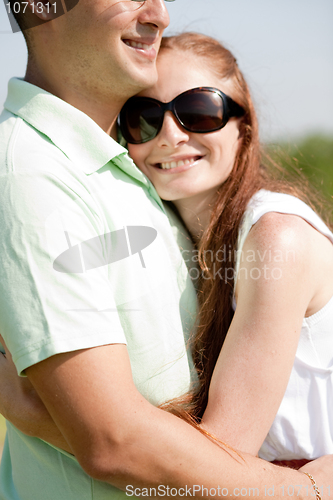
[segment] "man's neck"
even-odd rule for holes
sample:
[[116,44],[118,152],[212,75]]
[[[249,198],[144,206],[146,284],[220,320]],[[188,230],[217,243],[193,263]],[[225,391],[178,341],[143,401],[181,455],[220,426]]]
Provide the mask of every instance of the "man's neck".
[[76,85],[64,77],[60,80],[56,78],[47,78],[39,72],[32,70],[28,63],[25,79],[26,81],[43,89],[68,103],[83,112],[96,122],[104,131],[116,139],[116,130],[115,123],[120,110],[126,99],[113,96],[107,96],[99,94],[97,89],[86,88],[82,85]]

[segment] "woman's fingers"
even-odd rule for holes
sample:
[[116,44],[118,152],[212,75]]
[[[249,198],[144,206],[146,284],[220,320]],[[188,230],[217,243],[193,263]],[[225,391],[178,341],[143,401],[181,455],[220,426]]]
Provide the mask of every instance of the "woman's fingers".
[[[333,486],[333,455],[327,455],[310,462],[299,469],[299,471],[309,474],[312,476],[319,490],[322,500],[329,500]],[[312,498],[316,498],[315,497],[313,492]]]

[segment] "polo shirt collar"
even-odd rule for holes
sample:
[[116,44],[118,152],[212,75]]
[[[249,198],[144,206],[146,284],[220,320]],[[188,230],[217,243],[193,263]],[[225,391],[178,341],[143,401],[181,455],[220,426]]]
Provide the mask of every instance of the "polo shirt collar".
[[73,106],[44,90],[36,86],[17,78],[12,78],[9,82],[7,99],[4,106],[7,110],[21,118],[50,139],[64,154],[87,174],[95,172],[107,164],[110,160],[129,175],[147,185],[147,179],[128,156],[127,151],[107,134],[88,116]]

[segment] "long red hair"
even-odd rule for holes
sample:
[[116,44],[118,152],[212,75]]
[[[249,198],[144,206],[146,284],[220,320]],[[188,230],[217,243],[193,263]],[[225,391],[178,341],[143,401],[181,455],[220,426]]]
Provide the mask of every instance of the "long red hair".
[[[218,191],[210,222],[202,237],[198,246],[201,275],[199,286],[199,309],[196,332],[192,345],[192,352],[200,383],[194,392],[165,405],[164,408],[191,422],[199,422],[207,405],[210,382],[215,365],[233,317],[232,299],[234,287],[234,270],[238,236],[243,215],[250,200],[257,191],[263,188],[273,191],[288,193],[302,199],[318,210],[320,196],[314,198],[314,204],[308,194],[308,190],[303,179],[296,184],[277,179],[262,163],[257,118],[247,83],[237,64],[236,60],[232,53],[216,40],[204,35],[195,33],[184,33],[177,36],[166,37],[162,39],[161,51],[173,50],[189,52],[201,59],[203,63],[223,80],[228,78],[232,83],[233,92],[229,95],[246,111],[240,122],[240,134],[242,139],[231,174]],[[224,259],[213,258],[221,253],[222,248]],[[275,164],[275,170],[279,172],[281,179],[281,169]]]

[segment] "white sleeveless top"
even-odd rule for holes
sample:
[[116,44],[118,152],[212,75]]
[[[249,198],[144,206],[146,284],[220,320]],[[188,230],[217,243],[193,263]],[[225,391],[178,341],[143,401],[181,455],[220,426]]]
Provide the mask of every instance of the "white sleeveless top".
[[[286,391],[274,421],[259,452],[260,457],[269,461],[277,460],[308,459],[313,459],[326,454],[333,454],[333,296],[322,309],[313,315],[303,319],[301,334],[292,371]],[[252,226],[265,214],[269,212],[275,212],[300,216],[328,238],[333,244],[333,234],[315,212],[302,201],[290,195],[262,190],[253,196],[244,215],[239,235],[235,277],[239,268],[241,252],[246,238]],[[236,305],[234,300],[234,309]]]

